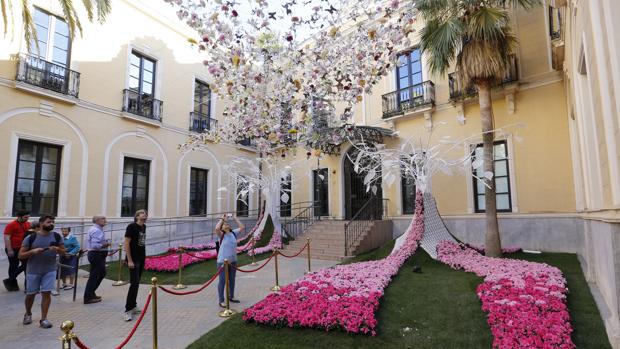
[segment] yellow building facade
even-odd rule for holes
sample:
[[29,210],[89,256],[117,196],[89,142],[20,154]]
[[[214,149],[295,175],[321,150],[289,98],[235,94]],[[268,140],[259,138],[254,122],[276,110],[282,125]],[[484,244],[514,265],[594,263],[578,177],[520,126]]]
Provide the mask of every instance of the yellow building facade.
[[[63,221],[84,221],[96,213],[121,221],[137,209],[147,207],[151,216],[161,218],[240,210],[233,192],[222,192],[217,189],[230,183],[223,167],[231,156],[257,157],[253,148],[229,143],[211,144],[202,152],[181,153],[178,148],[191,133],[215,126],[225,103],[207,88],[211,81],[196,50],[186,40],[196,35],[178,21],[172,9],[148,0],[113,0],[111,13],[103,26],[84,22],[84,35],[67,42],[60,7],[52,0],[31,1],[40,31],[39,55],[29,55],[17,19],[12,33],[0,41],[0,148],[4,161],[0,162],[0,223],[7,223],[19,207],[27,207],[36,212],[53,212]],[[501,233],[504,245],[517,245],[530,249],[578,253],[595,291],[612,344],[620,348],[620,140],[620,24],[613,20],[620,10],[616,1],[551,0],[530,11],[513,10],[511,23],[520,42],[510,74],[493,91],[493,110],[496,128],[504,128],[497,136],[496,179]],[[426,57],[417,50],[417,34],[412,34],[414,45],[402,48],[401,63],[355,107],[354,124],[380,130],[387,147],[397,147],[408,139],[427,139],[432,129],[431,143],[472,138],[452,153],[456,157],[472,152],[480,142],[480,120],[476,95],[451,76],[435,76],[429,73]],[[297,160],[292,175],[291,203],[324,202],[322,215],[336,219],[350,219],[365,198],[346,162],[351,146],[344,143],[334,153],[308,156],[302,148],[283,161]],[[437,174],[430,183],[440,211],[451,231],[466,242],[482,243],[484,232],[483,193],[473,179],[471,167],[461,167],[452,174]],[[401,177],[390,186],[383,183],[380,196],[387,201],[388,214],[394,222],[394,236],[403,232],[411,218],[412,198],[405,194],[412,189]],[[248,199],[249,211],[258,207],[258,194],[252,193]],[[417,30],[425,24],[418,20]]]

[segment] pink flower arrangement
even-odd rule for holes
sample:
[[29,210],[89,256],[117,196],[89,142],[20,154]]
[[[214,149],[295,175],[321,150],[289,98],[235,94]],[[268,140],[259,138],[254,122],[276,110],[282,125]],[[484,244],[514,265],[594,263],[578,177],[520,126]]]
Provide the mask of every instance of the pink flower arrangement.
[[545,264],[518,260],[486,257],[467,247],[450,241],[442,241],[438,246],[438,259],[455,269],[463,269],[485,278],[483,283],[477,287],[477,293],[482,302],[482,309],[488,313],[487,320],[494,337],[493,348],[560,348],[565,349],[576,348],[571,339],[572,329],[566,303],[566,295],[568,291],[564,277],[559,269]]
[[422,194],[418,192],[416,199],[416,215],[406,233],[405,243],[397,250],[382,260],[340,265],[312,273],[272,294],[244,311],[243,316],[244,321],[277,326],[322,328],[326,330],[341,329],[349,332],[376,335],[377,320],[375,315],[385,288],[406,260],[416,251],[424,229],[424,222]]
[[281,236],[280,232],[276,231],[274,231],[270,240],[266,246],[253,249],[252,250],[252,246],[250,246],[247,253],[251,256],[251,255],[255,254],[257,255],[275,250],[275,248],[281,249],[282,247],[282,243]]

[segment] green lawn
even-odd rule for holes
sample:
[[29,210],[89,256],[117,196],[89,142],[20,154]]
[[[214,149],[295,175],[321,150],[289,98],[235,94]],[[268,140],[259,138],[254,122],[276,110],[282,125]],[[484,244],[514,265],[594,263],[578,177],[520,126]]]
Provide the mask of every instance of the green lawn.
[[[182,282],[187,285],[195,285],[202,284],[208,280],[216,271],[216,259],[205,261],[188,266],[183,269]],[[178,272],[162,272],[144,271],[141,281],[142,284],[150,284],[150,280],[154,276],[158,278],[158,283],[163,284],[172,285],[177,283],[178,276]],[[118,260],[108,264],[106,278],[112,280],[116,281],[118,277]],[[238,266],[246,265],[252,263],[252,258],[246,254],[238,254]],[[123,265],[122,272],[122,280],[129,281],[129,272],[127,267]],[[270,256],[271,252],[255,256],[257,262]],[[83,269],[88,270],[89,266],[84,266]]]
[[[374,337],[309,329],[275,328],[244,323],[239,313],[203,336],[188,348],[317,348],[491,348],[492,337],[475,291],[482,279],[472,274],[454,270],[432,259],[421,249],[407,261],[386,291],[378,312],[378,335]],[[578,348],[610,348],[602,321],[581,271],[577,257],[571,254],[551,254],[533,255],[520,253],[510,256],[558,266],[565,273],[570,291],[568,298],[574,329],[573,340]],[[383,258],[392,250],[393,242],[381,248],[357,257],[350,262]],[[414,264],[422,267],[422,274],[412,273]]]

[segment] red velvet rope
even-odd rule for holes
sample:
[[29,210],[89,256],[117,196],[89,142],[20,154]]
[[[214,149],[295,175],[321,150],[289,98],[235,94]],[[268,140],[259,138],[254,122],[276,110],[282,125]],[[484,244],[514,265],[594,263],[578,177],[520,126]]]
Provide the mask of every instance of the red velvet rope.
[[116,349],[120,349],[124,347],[129,341],[132,337],[136,331],[147,311],[151,300],[152,295],[150,292],[147,297],[146,301],[139,318],[138,319],[130,332],[123,342],[116,347]]
[[202,286],[199,288],[195,290],[184,292],[177,292],[166,288],[162,286],[158,286],[161,290],[167,293],[174,295],[187,295],[194,294],[200,292],[210,285],[217,277],[222,271],[223,269],[221,266],[216,273]]
[[214,258],[212,257],[209,258],[205,257],[201,257],[194,254],[190,252],[186,252],[188,251],[184,252],[186,254],[194,258],[200,259],[203,260],[209,260]]
[[279,249],[278,252],[279,254],[286,258],[293,258],[298,256],[307,248],[308,244],[305,244],[303,248],[297,253],[294,255],[290,256],[283,254]]
[[112,256],[119,252],[119,250],[114,250],[116,251],[107,254],[108,257]]
[[172,252],[174,253],[169,253],[164,255],[156,256],[149,256],[146,258],[157,259],[164,258],[174,254],[176,254],[176,252]]
[[74,335],[73,340],[79,349],[89,349],[83,342],[82,343],[76,335],[75,337]]
[[245,273],[251,273],[256,272],[260,270],[269,263],[269,261],[273,258],[275,254],[272,254],[261,266],[255,269],[251,270],[243,270],[238,267],[234,266],[235,269],[240,272]]

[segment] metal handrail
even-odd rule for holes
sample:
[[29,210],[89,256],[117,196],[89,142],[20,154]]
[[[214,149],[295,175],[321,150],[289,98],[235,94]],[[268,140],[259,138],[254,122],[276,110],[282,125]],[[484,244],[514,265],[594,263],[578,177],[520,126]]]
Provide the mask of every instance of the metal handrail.
[[35,55],[21,53],[19,56],[19,60],[17,69],[16,80],[63,94],[77,98],[79,93],[80,73],[72,70],[62,65],[47,61]]
[[[476,87],[472,84],[465,86],[458,77],[458,73],[456,70],[455,72],[448,74],[450,100],[455,100],[467,98],[473,96],[478,93]],[[518,67],[516,55],[511,55],[509,59],[510,60],[508,69],[504,77],[496,84],[492,87],[496,87],[518,81]]]
[[208,115],[194,111],[190,113],[190,126],[188,130],[201,133],[207,130],[213,130],[217,129],[218,125],[218,120],[212,118]]
[[403,114],[408,111],[420,108],[434,105],[435,101],[435,86],[432,80],[428,80],[421,83],[397,90],[397,91],[382,95],[382,102],[383,118],[389,118],[398,115]]
[[388,199],[382,199],[380,203],[377,196],[372,196],[349,221],[344,224],[345,246],[345,256],[351,255],[351,249],[361,236],[374,221],[383,219],[383,217],[387,215],[388,206],[387,208]]
[[155,99],[153,95],[143,94],[131,89],[125,89],[123,92],[123,100],[122,111],[137,115],[160,122],[162,121],[163,105],[163,101]]
[[320,216],[315,216],[314,212],[314,208],[321,206],[316,202],[309,202],[312,204],[302,209],[295,217],[286,220],[282,223],[282,227],[285,231],[287,235],[293,239],[300,235],[308,229],[315,221],[320,220]]

